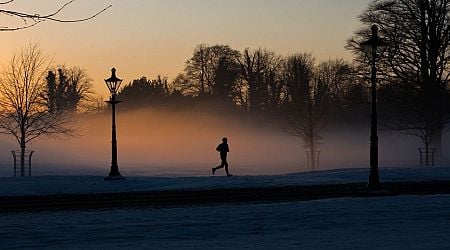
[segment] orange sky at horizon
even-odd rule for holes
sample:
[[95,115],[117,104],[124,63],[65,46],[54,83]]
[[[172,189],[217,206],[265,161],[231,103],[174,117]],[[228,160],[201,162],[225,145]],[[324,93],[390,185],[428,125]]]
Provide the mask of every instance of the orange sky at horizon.
[[[47,22],[28,29],[10,32],[1,32],[0,63],[5,64],[14,51],[31,43],[39,43],[44,52],[50,56],[55,65],[78,66],[86,69],[98,93],[106,98],[107,94],[103,79],[110,77],[110,67],[116,67],[118,76],[124,79],[124,84],[143,76],[153,78],[159,74],[172,79],[183,70],[185,61],[190,57],[196,45],[201,43],[212,44],[226,44],[241,51],[248,47],[254,49],[262,47],[283,55],[301,52],[311,52],[319,60],[340,57],[350,60],[352,54],[344,49],[345,42],[359,26],[357,17],[367,6],[370,0],[230,0],[226,1],[214,0],[193,0],[189,1],[173,0],[99,0],[95,1],[77,0],[61,13],[62,18],[77,18],[89,16],[111,4],[111,8],[94,19],[86,22],[65,24]],[[55,10],[67,1],[63,0],[18,0],[4,8],[43,14]],[[0,16],[0,26],[6,26],[12,24],[9,17]]]

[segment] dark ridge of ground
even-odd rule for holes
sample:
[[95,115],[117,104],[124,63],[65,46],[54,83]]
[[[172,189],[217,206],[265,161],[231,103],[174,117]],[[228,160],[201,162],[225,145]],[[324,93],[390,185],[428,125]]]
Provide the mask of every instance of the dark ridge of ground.
[[450,181],[426,181],[422,182],[390,182],[382,183],[382,189],[378,191],[367,191],[365,183],[338,184],[326,185],[305,185],[274,187],[236,188],[223,189],[181,190],[127,192],[111,193],[69,194],[57,195],[23,196],[0,197],[0,212],[36,212],[41,211],[99,209],[122,208],[155,208],[226,204],[253,203],[267,203],[301,201],[347,197],[369,197],[411,195],[427,195],[450,194]]

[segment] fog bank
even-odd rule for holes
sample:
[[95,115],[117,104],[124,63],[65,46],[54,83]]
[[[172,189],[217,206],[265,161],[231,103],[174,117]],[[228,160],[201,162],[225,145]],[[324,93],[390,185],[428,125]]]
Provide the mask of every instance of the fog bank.
[[[305,149],[301,140],[284,132],[280,125],[268,119],[257,122],[218,113],[195,111],[164,111],[152,109],[117,113],[118,164],[122,175],[187,176],[210,175],[211,167],[217,166],[220,162],[218,154],[215,149],[223,136],[228,137],[230,150],[229,156],[230,172],[237,175],[283,174],[307,171],[307,166]],[[111,156],[111,118],[109,113],[81,117],[77,123],[79,137],[56,140],[41,139],[29,144],[29,149],[36,150],[33,159],[33,175],[76,175],[81,174],[106,175],[109,171]],[[320,146],[320,170],[338,168],[369,168],[369,126],[356,128],[349,127],[329,129],[323,132],[323,140]],[[407,166],[418,166],[418,156],[417,148],[420,144],[416,138],[381,131],[380,136],[380,167]],[[15,141],[3,135],[0,149],[1,165],[0,176],[11,176],[13,172],[11,150],[18,148]],[[219,170],[217,174],[224,174]]]

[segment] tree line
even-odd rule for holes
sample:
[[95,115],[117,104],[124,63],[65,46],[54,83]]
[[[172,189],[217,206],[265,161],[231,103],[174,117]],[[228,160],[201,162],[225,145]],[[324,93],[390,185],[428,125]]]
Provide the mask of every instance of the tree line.
[[[149,99],[136,98],[131,101],[141,105],[156,99],[158,103],[163,99],[168,98],[175,102],[179,99],[188,98],[196,102],[208,101],[218,103],[248,113],[258,113],[277,114],[291,105],[295,100],[299,102],[306,101],[306,97],[313,99],[323,98],[326,94],[328,99],[333,99],[333,104],[338,104],[342,107],[348,106],[350,102],[363,102],[366,98],[366,90],[364,84],[358,80],[356,72],[351,64],[341,59],[332,59],[317,63],[313,55],[306,53],[294,54],[284,57],[266,49],[245,49],[242,53],[226,45],[214,45],[200,44],[194,50],[192,57],[187,60],[183,72],[176,76],[172,82],[168,83],[167,78],[150,80],[146,78],[134,80],[120,92],[118,96],[125,95],[129,96],[133,91],[135,96],[139,96],[144,92],[149,94]],[[295,95],[303,96],[303,99],[296,98]],[[316,91],[319,87],[321,91]]]
[[286,131],[293,135],[300,137],[308,151],[312,153],[317,152],[319,143],[321,139],[320,132],[326,125],[339,120],[350,123],[362,121],[368,104],[366,83],[360,80],[360,76],[354,66],[342,59],[330,59],[319,63],[310,53],[299,53],[283,56],[266,49],[246,49],[241,52],[226,45],[213,45],[201,44],[196,46],[191,57],[186,61],[184,70],[170,84],[166,78],[158,77],[152,80],[145,77],[134,80],[119,92],[118,98],[128,101],[128,108],[140,107],[171,106],[180,106],[185,107],[207,105],[223,111],[245,114],[249,117],[259,117],[264,116],[271,119],[275,119],[285,125]]
[[[204,104],[217,109],[244,114],[249,117],[262,116],[281,121],[286,125],[286,131],[300,137],[309,152],[316,152],[321,139],[321,129],[332,124],[367,124],[370,99],[368,93],[369,66],[367,57],[360,46],[361,42],[369,38],[372,24],[379,25],[380,35],[389,45],[379,56],[378,67],[379,113],[381,117],[381,124],[384,128],[419,137],[427,150],[432,147],[436,149],[438,162],[442,154],[442,135],[447,131],[450,111],[449,83],[450,79],[450,0],[374,0],[360,16],[362,26],[348,41],[346,46],[355,56],[351,63],[341,59],[318,61],[310,53],[298,53],[282,56],[272,51],[259,48],[240,51],[223,44],[212,45],[202,44],[196,46],[191,57],[185,63],[184,70],[172,81],[160,76],[155,79],[144,77],[134,80],[120,90],[117,97],[128,102],[124,108],[173,106],[182,107],[199,107]],[[16,55],[2,72],[0,91],[1,96],[0,127],[2,133],[11,134],[17,139],[23,150],[27,142],[42,135],[70,134],[73,130],[66,128],[69,123],[67,118],[76,113],[88,111],[98,103],[92,90],[91,82],[84,69],[60,67],[51,69],[36,46],[31,46]]]

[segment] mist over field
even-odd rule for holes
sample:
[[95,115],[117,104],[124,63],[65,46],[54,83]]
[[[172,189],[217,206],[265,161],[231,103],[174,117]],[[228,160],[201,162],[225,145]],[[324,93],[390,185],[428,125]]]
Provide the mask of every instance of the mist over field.
[[[266,118],[255,121],[243,117],[237,118],[225,113],[195,110],[172,111],[152,109],[129,111],[119,111],[117,117],[118,147],[118,157],[119,169],[123,175],[190,176],[209,175],[211,168],[218,165],[220,161],[215,148],[223,136],[229,137],[230,152],[228,156],[231,174],[242,175],[281,174],[308,171],[305,149],[300,138],[287,134],[280,123]],[[79,118],[76,124],[78,137],[53,140],[45,139],[33,141],[27,149],[35,150],[33,157],[33,175],[72,175],[83,174],[106,175],[109,171],[111,156],[111,115],[107,112],[103,114],[90,115]],[[322,134],[323,138],[320,147],[320,170],[340,168],[369,168],[369,126],[356,128],[343,126],[326,129]],[[413,137],[380,131],[380,167],[418,166],[417,140]],[[1,176],[12,176],[13,160],[10,151],[17,148],[16,143],[4,134],[1,138]],[[447,147],[444,139],[444,153]],[[218,175],[224,174],[218,170]]]

